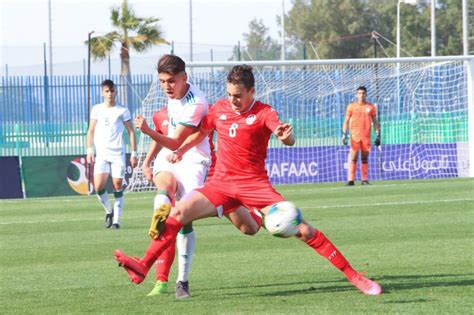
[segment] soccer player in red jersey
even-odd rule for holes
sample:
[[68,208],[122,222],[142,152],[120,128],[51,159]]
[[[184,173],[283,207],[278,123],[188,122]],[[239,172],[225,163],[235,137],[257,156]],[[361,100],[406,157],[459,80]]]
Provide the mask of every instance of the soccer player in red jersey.
[[[258,229],[262,223],[261,217],[252,214],[258,212],[265,215],[273,204],[285,200],[270,184],[265,167],[265,160],[268,143],[272,133],[285,145],[294,145],[295,141],[291,125],[281,122],[276,111],[270,106],[254,99],[255,89],[252,68],[246,65],[240,65],[232,68],[227,78],[227,89],[228,99],[217,102],[202,122],[197,140],[182,143],[160,136],[153,138],[158,142],[176,150],[170,159],[179,161],[183,153],[197,141],[204,138],[209,132],[216,130],[218,137],[217,161],[213,177],[205,183],[204,187],[194,190],[179,201],[166,221],[165,228],[158,238],[151,242],[142,258],[131,258],[119,250],[115,250],[115,258],[128,274],[131,281],[138,284],[142,282],[154,262],[165,249],[173,243],[179,230],[183,225],[195,220],[230,213],[236,206],[243,205],[250,209],[247,214],[241,213],[240,220],[253,223]],[[341,252],[319,231],[303,220],[295,236],[312,248],[345,274],[349,281],[365,294],[378,296],[383,291],[379,285],[353,269]]]
[[362,180],[361,185],[368,185],[368,159],[371,149],[371,127],[373,122],[376,134],[375,146],[379,146],[381,142],[380,139],[380,126],[376,116],[377,116],[376,109],[374,105],[366,101],[367,95],[367,88],[361,85],[357,90],[357,102],[354,102],[348,105],[345,118],[343,125],[343,144],[348,145],[349,135],[348,130],[350,130],[350,162],[348,168],[348,179],[347,186],[354,186],[354,180],[356,172],[359,151],[361,151],[361,165],[360,167]]

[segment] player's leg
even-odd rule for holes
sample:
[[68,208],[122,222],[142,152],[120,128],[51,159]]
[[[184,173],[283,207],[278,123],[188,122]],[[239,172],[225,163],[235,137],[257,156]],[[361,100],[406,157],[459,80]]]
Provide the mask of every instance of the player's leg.
[[369,184],[368,179],[368,167],[369,169],[368,163],[368,159],[371,149],[371,147],[370,138],[366,139],[363,139],[362,143],[361,154],[361,168],[360,166],[361,174],[361,180],[362,180],[361,184],[363,185],[367,185]]
[[94,188],[98,199],[105,211],[105,217],[104,226],[109,229],[113,223],[113,210],[108,197],[108,194],[105,188],[110,172],[110,164],[103,159],[97,157],[94,166]]
[[111,171],[113,190],[114,197],[113,214],[113,223],[111,228],[116,229],[120,229],[120,221],[123,211],[124,204],[123,189],[123,181],[125,174],[126,165],[124,156],[120,157],[116,157],[112,160],[110,165]]
[[112,181],[114,198],[113,213],[113,223],[111,227],[113,229],[119,229],[121,224],[120,221],[123,211],[124,202],[123,191],[123,179],[121,178],[114,178],[113,176]]
[[262,224],[262,217],[261,213],[256,210],[250,212],[246,207],[240,206],[225,212],[227,213],[225,215],[243,234],[250,235],[255,235],[259,230]]
[[318,254],[324,257],[335,267],[343,272],[349,281],[363,293],[369,295],[378,295],[382,293],[382,290],[379,284],[374,281],[364,277],[362,274],[353,269],[348,261],[334,244],[320,231],[315,229],[309,224],[304,219],[302,223],[299,227],[299,233],[295,236],[299,239],[303,241],[309,246],[313,248]]
[[153,239],[146,250],[142,259],[135,259],[126,255],[119,250],[115,250],[115,258],[119,265],[125,269],[129,275],[131,281],[138,284],[142,282],[153,264],[168,247],[175,244],[177,235],[184,225],[188,224],[193,221],[198,219],[210,217],[216,215],[217,211],[214,205],[201,193],[197,191],[193,191],[183,197],[171,211],[170,217],[166,220],[163,232],[158,239]]
[[360,142],[351,139],[351,149],[349,154],[348,175],[348,179],[347,186],[353,186],[356,173],[358,156],[358,153],[360,149]]
[[151,238],[156,238],[164,227],[164,223],[169,214],[171,209],[171,205],[177,190],[177,180],[171,169],[167,170],[158,170],[154,175],[153,180],[157,189],[157,193],[154,199],[154,204],[153,208],[154,210],[151,221],[150,228],[148,234]]

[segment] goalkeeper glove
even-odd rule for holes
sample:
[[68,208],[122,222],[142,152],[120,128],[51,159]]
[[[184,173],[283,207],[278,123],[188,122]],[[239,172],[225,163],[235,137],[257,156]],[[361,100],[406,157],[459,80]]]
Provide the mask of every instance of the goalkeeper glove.
[[381,145],[381,141],[380,132],[378,133],[376,133],[376,138],[374,143],[376,146],[380,146]]
[[348,145],[349,138],[349,134],[348,131],[343,131],[342,141],[343,145]]

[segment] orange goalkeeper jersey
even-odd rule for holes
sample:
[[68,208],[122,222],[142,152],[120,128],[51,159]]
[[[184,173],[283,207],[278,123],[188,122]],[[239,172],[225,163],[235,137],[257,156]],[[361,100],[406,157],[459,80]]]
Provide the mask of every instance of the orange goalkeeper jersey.
[[376,109],[374,105],[367,102],[363,104],[359,104],[355,102],[348,105],[346,113],[350,119],[350,123],[349,128],[353,139],[358,140],[362,138],[371,138],[371,132],[372,118],[376,116]]

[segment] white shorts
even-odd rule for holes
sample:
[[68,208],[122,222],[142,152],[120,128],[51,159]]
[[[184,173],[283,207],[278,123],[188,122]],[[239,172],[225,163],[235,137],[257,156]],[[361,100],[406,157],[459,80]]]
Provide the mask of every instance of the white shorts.
[[206,179],[208,171],[209,165],[205,160],[202,163],[182,161],[174,164],[167,162],[166,157],[172,152],[166,149],[162,149],[158,154],[154,162],[153,169],[153,175],[163,171],[172,173],[176,178],[178,187],[176,195],[176,198],[179,199],[194,189],[202,187]]
[[109,157],[96,156],[94,164],[94,175],[102,174],[104,173],[111,174],[112,178],[118,178],[123,179],[125,176],[126,165],[125,160],[125,156],[107,156]]

